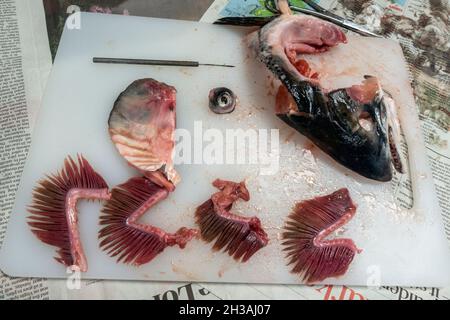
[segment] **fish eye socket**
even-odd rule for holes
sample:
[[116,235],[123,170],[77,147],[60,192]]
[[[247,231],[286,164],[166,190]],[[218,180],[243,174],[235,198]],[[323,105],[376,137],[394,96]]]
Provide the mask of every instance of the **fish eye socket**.
[[368,131],[372,131],[374,126],[373,120],[371,116],[368,112],[364,111],[360,114],[359,119],[359,121],[358,119],[359,124],[364,130]]

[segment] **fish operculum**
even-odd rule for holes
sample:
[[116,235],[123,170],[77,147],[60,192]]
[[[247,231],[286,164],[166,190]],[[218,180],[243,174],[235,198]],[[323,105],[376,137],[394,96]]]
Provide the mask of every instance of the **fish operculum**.
[[401,127],[399,119],[397,112],[397,108],[393,99],[389,93],[385,92],[383,102],[385,105],[388,117],[388,135],[392,161],[394,168],[400,173],[405,173],[405,163],[406,161],[400,151],[400,147],[402,139],[402,134]]
[[109,120],[109,132],[112,140],[119,152],[127,161],[131,165],[140,171],[153,182],[172,191],[180,179],[178,173],[174,170],[173,157],[175,142],[176,114],[176,88],[152,79],[142,79],[133,82],[117,99],[111,112]]

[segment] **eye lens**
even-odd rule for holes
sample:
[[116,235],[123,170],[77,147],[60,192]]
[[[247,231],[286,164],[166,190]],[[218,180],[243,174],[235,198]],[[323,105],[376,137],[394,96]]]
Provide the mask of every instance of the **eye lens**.
[[224,107],[228,105],[229,101],[229,95],[226,93],[224,93],[221,97],[220,95],[220,100],[219,105],[222,107]]
[[230,89],[221,87],[222,88],[216,88],[210,91],[209,96],[209,106],[212,111],[218,114],[224,114],[233,112],[235,108],[236,102],[236,97],[234,93]]

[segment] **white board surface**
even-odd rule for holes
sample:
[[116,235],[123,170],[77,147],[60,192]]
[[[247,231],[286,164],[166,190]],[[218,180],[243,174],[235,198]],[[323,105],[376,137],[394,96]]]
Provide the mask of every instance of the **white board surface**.
[[[195,227],[194,218],[195,208],[209,198],[215,190],[210,183],[216,178],[240,181],[245,179],[251,195],[251,201],[235,203],[234,212],[249,216],[258,215],[270,237],[270,243],[245,264],[239,264],[226,254],[211,251],[211,245],[198,240],[191,241],[184,250],[168,248],[151,262],[138,268],[118,263],[99,249],[97,237],[101,203],[83,202],[79,204],[80,232],[89,266],[85,279],[110,279],[296,284],[300,282],[297,276],[292,274],[281,251],[280,236],[285,219],[296,202],[332,192],[346,186],[358,208],[354,219],[340,230],[338,237],[351,237],[363,252],[356,257],[344,277],[326,279],[327,284],[365,285],[379,280],[381,285],[442,286],[450,283],[450,267],[449,250],[423,145],[415,149],[424,176],[421,182],[426,192],[420,195],[430,210],[411,215],[394,205],[392,184],[368,181],[339,166],[316,148],[310,149],[309,142],[276,118],[273,111],[275,93],[269,74],[262,65],[250,58],[242,39],[249,29],[227,27],[191,22],[82,13],[80,30],[65,30],[61,42],[33,137],[32,145],[23,174],[0,258],[0,269],[10,276],[61,278],[67,277],[66,268],[54,261],[55,248],[39,242],[26,226],[27,208],[31,201],[32,190],[38,180],[60,169],[66,156],[82,153],[112,187],[138,174],[126,164],[111,142],[107,130],[107,120],[115,99],[133,80],[150,77],[177,87],[177,127],[194,131],[194,121],[202,120],[203,129],[254,128],[280,128],[280,169],[276,175],[260,175],[258,166],[242,165],[182,165],[175,167],[183,179],[174,193],[146,214],[143,220],[174,233],[180,226]],[[319,68],[331,68],[341,84],[356,84],[365,73],[377,76],[399,105],[417,117],[404,61],[398,44],[389,40],[350,37],[347,49],[339,47],[332,54],[342,58],[335,62],[328,59],[329,52],[311,61]],[[190,68],[92,64],[93,56],[189,60],[196,60],[206,63],[224,63],[236,65],[231,69],[207,67]],[[208,108],[208,91],[221,85],[231,89],[239,96],[239,105],[233,114],[222,116],[214,115]],[[420,128],[411,122],[411,129],[420,137]],[[358,77],[346,75],[346,70],[352,70]]]

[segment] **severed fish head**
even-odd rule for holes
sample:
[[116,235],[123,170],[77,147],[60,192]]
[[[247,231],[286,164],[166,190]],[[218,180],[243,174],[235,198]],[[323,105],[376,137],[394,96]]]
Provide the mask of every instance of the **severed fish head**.
[[322,87],[318,76],[299,55],[306,54],[318,54],[347,41],[345,35],[337,26],[313,17],[297,15],[282,15],[251,35],[251,45],[258,57],[274,74],[282,83],[276,99],[276,113],[279,118],[308,138],[320,148],[338,162],[356,173],[371,179],[381,181],[388,181],[392,179],[392,163],[399,172],[402,168],[389,121],[387,107],[392,108],[392,101],[383,91],[376,77],[367,76],[361,84],[346,88],[329,91]]
[[131,165],[140,171],[153,182],[170,190],[174,188],[180,179],[173,166],[174,138],[176,123],[176,88],[152,79],[141,79],[133,82],[117,99],[109,117],[109,132],[112,140],[119,152],[127,161]]

